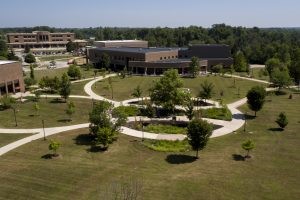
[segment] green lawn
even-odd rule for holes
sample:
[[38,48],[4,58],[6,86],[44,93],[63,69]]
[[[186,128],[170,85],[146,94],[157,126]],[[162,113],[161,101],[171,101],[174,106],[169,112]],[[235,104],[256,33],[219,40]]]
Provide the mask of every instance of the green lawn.
[[40,61],[48,61],[60,59],[64,59],[68,60],[74,58],[74,56],[72,55],[56,55],[54,56],[44,56],[38,57]]
[[79,82],[73,83],[71,85],[71,95],[80,95],[87,96],[87,95],[84,90],[84,86],[89,82],[90,82],[90,80],[88,81]]
[[144,127],[144,131],[146,132],[157,133],[174,134],[186,134],[187,130],[187,128],[175,126],[175,125],[156,124],[149,124],[149,125]]
[[[258,85],[262,85],[266,86],[268,85],[241,79],[227,77],[223,77],[211,75],[206,77],[199,77],[194,79],[190,78],[183,78],[184,86],[186,88],[190,88],[194,96],[198,95],[202,83],[207,80],[215,84],[213,99],[217,100],[220,99],[220,93],[223,89],[223,103],[229,103],[239,99],[245,96],[248,90],[253,86]],[[113,81],[114,99],[120,101],[128,99],[133,98],[131,95],[134,89],[138,84],[142,88],[144,97],[149,95],[148,91],[151,86],[153,86],[153,81],[159,79],[159,77],[148,77],[134,76],[123,79],[118,77],[114,77]],[[100,81],[93,85],[93,90],[98,94],[107,98],[111,98],[111,92],[108,88],[108,82],[106,78],[106,80]],[[234,84],[234,79],[235,81],[235,87]]]
[[32,135],[30,134],[14,134],[4,133],[0,133],[0,147],[2,147],[8,144],[18,140],[26,137]]
[[[73,101],[75,104],[75,112],[72,118],[71,122],[67,121],[68,117],[65,112],[65,110],[67,107],[66,103],[56,103],[52,97],[47,99],[41,98],[38,104],[40,108],[39,112],[37,117],[34,108],[34,102],[28,101],[24,103],[18,103],[17,108],[18,112],[17,113],[18,128],[37,128],[42,127],[42,119],[45,119],[45,127],[62,126],[84,123],[88,122],[88,114],[91,109],[92,104],[90,100],[70,98],[70,101]],[[0,112],[0,128],[15,128],[14,114],[12,109],[8,109]]]
[[[58,68],[56,69],[52,69],[36,70],[34,71],[35,77],[35,78],[38,82],[43,76],[47,76],[52,78],[56,76],[60,78],[61,77],[63,73],[67,73],[68,69],[69,68]],[[93,68],[88,71],[83,68],[81,68],[82,79],[94,77],[94,70]],[[30,72],[27,72],[26,75],[27,76],[29,77]]]
[[[300,195],[300,152],[299,139],[300,121],[299,117],[300,109],[300,94],[294,94],[294,99],[288,99],[288,95],[280,96],[273,96],[271,102],[267,102],[262,111],[258,112],[257,118],[248,120],[246,133],[240,130],[232,134],[210,140],[206,149],[200,152],[200,159],[195,161],[192,156],[196,153],[192,151],[183,153],[158,152],[150,149],[141,144],[141,140],[123,135],[105,152],[90,152],[89,142],[86,136],[88,129],[83,129],[59,134],[50,138],[61,141],[62,146],[59,152],[62,156],[51,160],[40,158],[46,154],[50,153],[48,149],[49,138],[46,142],[42,140],[34,141],[0,157],[0,196],[4,199],[108,199],[106,194],[113,191],[116,185],[132,180],[141,184],[143,199],[193,199],[202,200],[229,199],[233,200],[248,199],[258,200],[263,199],[298,199]],[[241,148],[241,143],[250,137],[257,146],[251,153],[252,157],[249,161],[240,161],[245,152]],[[289,120],[289,124],[285,131],[276,131],[277,126],[274,121],[280,111],[285,111]],[[247,106],[243,106],[242,110],[247,110]]]

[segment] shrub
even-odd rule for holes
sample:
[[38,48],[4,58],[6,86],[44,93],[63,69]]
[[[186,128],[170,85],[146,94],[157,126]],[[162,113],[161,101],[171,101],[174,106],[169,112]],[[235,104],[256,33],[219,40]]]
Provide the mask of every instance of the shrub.
[[51,149],[54,153],[53,156],[58,156],[57,151],[61,145],[61,143],[57,141],[51,140],[49,146],[48,147],[50,151]]
[[144,131],[148,132],[157,133],[174,134],[186,134],[187,129],[182,127],[179,127],[175,125],[171,125],[157,124],[150,124],[144,128]]
[[286,113],[281,112],[278,117],[276,121],[275,121],[280,127],[280,128],[284,129],[288,124],[288,120],[286,115],[284,114]]
[[6,95],[4,96],[0,99],[0,102],[2,109],[7,109],[12,108],[12,106],[15,102],[16,104],[16,101],[13,97]]

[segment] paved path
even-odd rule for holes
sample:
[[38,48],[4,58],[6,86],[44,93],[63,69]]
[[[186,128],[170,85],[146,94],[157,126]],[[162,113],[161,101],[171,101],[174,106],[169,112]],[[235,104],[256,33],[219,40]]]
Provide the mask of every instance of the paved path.
[[[37,133],[33,135],[16,141],[5,146],[0,148],[0,156],[20,146],[30,142],[34,140],[40,139],[44,137],[43,129],[0,129],[0,134],[3,133],[12,133],[16,134],[21,133]],[[81,124],[69,126],[62,127],[46,128],[45,129],[45,135],[48,136],[59,133],[67,131],[74,130],[82,128],[85,128],[89,126],[89,123],[85,123],[87,124]]]
[[252,81],[257,82],[268,84],[272,84],[270,82],[262,80],[252,78],[244,77],[236,75],[224,74],[225,76],[237,78],[241,79],[248,80]]
[[109,77],[112,77],[117,75],[115,74],[109,74],[111,75],[107,75],[104,77],[99,77],[91,81],[84,86],[84,91],[92,98],[96,100],[106,101],[111,103],[116,107],[121,105],[121,102],[114,101],[98,95],[99,94],[94,93],[92,89],[92,85],[99,81],[100,81]]
[[[217,125],[221,125],[222,127],[213,131],[212,137],[218,137],[223,135],[228,134],[238,129],[243,126],[244,122],[244,115],[236,108],[242,105],[246,102],[246,98],[240,100],[228,105],[229,110],[232,112],[233,117],[232,121],[227,121],[211,119],[204,119],[209,122]],[[21,133],[37,133],[33,135],[14,142],[0,148],[0,155],[12,150],[22,145],[30,142],[37,139],[43,138],[43,129],[0,129],[0,133],[12,133],[16,134]],[[144,132],[135,130],[125,127],[121,127],[121,132],[124,134],[136,137],[143,138],[163,140],[182,140],[187,136],[179,134],[157,134]],[[70,98],[85,98],[89,99],[102,100],[110,102],[116,107],[122,105],[122,103],[105,98],[96,94],[92,90],[92,85],[101,80],[105,77],[98,77],[93,80],[87,83],[84,88],[85,92],[90,96],[71,95]],[[71,130],[88,127],[89,125],[87,122],[86,124],[82,124],[70,126],[49,128],[45,128],[46,136],[47,136]],[[178,117],[177,120],[188,120],[184,117]],[[61,97],[58,95],[47,95],[47,97]],[[116,74],[109,74],[105,78],[109,77],[116,76]],[[129,121],[135,119],[133,118],[129,118]],[[125,101],[125,103],[129,103],[131,101]],[[148,120],[145,117],[144,120]],[[242,76],[238,78],[243,78]],[[41,96],[46,96],[45,94]]]

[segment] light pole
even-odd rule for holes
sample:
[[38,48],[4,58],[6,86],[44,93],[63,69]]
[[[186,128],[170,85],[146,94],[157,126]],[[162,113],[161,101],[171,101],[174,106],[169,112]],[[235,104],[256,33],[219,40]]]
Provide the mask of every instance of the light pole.
[[46,137],[44,124],[44,120],[42,120],[43,131],[44,135],[44,140],[46,140]]

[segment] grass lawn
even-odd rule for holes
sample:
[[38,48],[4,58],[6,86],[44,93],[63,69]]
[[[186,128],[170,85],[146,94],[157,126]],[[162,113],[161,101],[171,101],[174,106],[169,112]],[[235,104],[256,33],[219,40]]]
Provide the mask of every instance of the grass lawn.
[[[35,102],[28,101],[24,103],[18,103],[17,108],[18,112],[17,113],[18,128],[37,128],[42,127],[42,122],[40,121],[44,118],[46,127],[61,126],[71,125],[75,124],[86,123],[88,122],[88,114],[91,109],[91,101],[84,99],[80,99],[70,98],[69,101],[73,101],[75,104],[75,112],[70,123],[68,120],[68,116],[65,112],[66,107],[67,107],[66,103],[55,102],[53,98],[44,99],[46,98],[41,98],[38,104],[40,108],[39,113],[37,117],[34,109]],[[8,109],[6,110],[0,111],[0,128],[15,128],[14,114],[12,109]]]
[[32,135],[30,134],[14,134],[4,133],[0,133],[0,147],[2,147],[8,144],[18,140],[26,137]]
[[84,90],[84,86],[89,82],[91,81],[82,81],[84,82],[80,82],[72,83],[71,86],[71,95],[80,95],[87,96],[87,95]]
[[[38,82],[43,76],[47,76],[52,78],[56,76],[60,78],[62,78],[61,77],[63,73],[67,73],[68,69],[69,68],[58,68],[54,69],[34,70],[35,78]],[[81,68],[82,79],[94,77],[94,69],[92,69],[92,68],[88,71],[83,68]],[[26,75],[27,76],[29,77],[30,72],[27,72]]]
[[74,58],[74,56],[72,55],[56,55],[54,56],[44,56],[38,57],[40,61],[48,61],[60,59],[64,59],[68,60]]
[[[89,142],[86,136],[88,129],[84,129],[58,134],[50,138],[61,141],[62,147],[57,151],[63,156],[53,159],[43,159],[42,156],[49,153],[48,146],[50,137],[47,141],[40,140],[34,141],[0,157],[0,196],[5,199],[108,199],[106,194],[112,192],[115,185],[125,181],[138,180],[142,189],[143,199],[198,199],[212,200],[219,199],[273,199],[298,199],[300,195],[300,152],[299,139],[300,121],[299,117],[300,109],[300,94],[294,94],[294,99],[288,99],[288,95],[280,96],[273,96],[271,102],[267,102],[262,111],[258,112],[258,117],[253,119],[249,116],[246,134],[241,129],[235,133],[210,140],[206,148],[200,152],[200,159],[195,161],[193,157],[196,152],[175,153],[154,151],[142,145],[140,139],[120,135],[119,139],[105,152],[90,152]],[[251,152],[252,158],[246,161],[241,161],[246,152],[241,149],[241,143],[250,137],[256,144],[255,149]],[[277,126],[274,121],[280,111],[285,111],[290,122],[285,131],[276,131]],[[248,110],[245,105],[242,110]]]
[[[190,78],[183,78],[184,86],[186,88],[190,88],[192,93],[194,96],[198,95],[202,83],[207,80],[215,84],[213,99],[218,101],[220,98],[220,93],[223,89],[223,103],[229,103],[239,99],[245,96],[247,92],[252,86],[259,85],[267,85],[251,81],[227,77],[223,77],[211,75],[206,77],[199,77],[194,79]],[[159,79],[159,77],[149,77],[133,76],[123,79],[119,77],[114,77],[113,79],[114,99],[120,101],[133,98],[131,95],[135,87],[138,85],[142,88],[143,96],[149,96],[148,89],[153,86],[153,81]],[[111,93],[108,87],[108,82],[106,78],[106,80],[100,81],[93,85],[93,90],[98,94],[107,98],[111,98]],[[235,81],[235,88],[234,85],[234,79]]]

